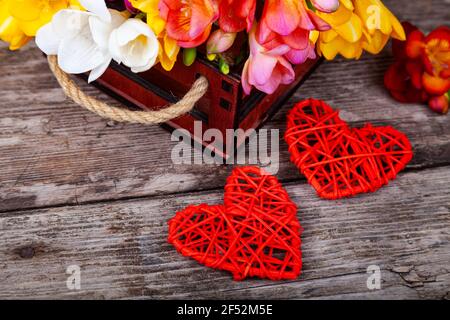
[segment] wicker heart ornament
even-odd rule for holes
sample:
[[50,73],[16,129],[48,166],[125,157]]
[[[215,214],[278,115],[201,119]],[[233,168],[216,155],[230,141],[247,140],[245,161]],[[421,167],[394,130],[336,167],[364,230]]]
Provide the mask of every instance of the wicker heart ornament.
[[369,124],[361,128],[350,128],[347,123],[340,118],[338,112],[334,110],[324,102],[319,100],[310,99],[298,103],[290,112],[287,119],[287,131],[285,135],[292,161],[306,177],[308,181],[316,190],[319,196],[326,199],[335,199],[352,196],[362,193],[375,191],[395,178],[400,171],[406,166],[413,156],[411,144],[405,135],[391,127],[375,127]]
[[267,278],[272,280],[291,279],[297,278],[301,271],[302,264],[300,247],[301,243],[300,236],[301,227],[297,219],[297,207],[290,199],[287,193],[275,177],[267,174],[256,167],[242,167],[234,170],[228,179],[225,188],[224,205],[209,206],[205,204],[190,206],[179,212],[169,222],[169,240],[182,255],[192,258],[209,267],[231,272],[236,280],[242,280],[248,277],[254,277]]

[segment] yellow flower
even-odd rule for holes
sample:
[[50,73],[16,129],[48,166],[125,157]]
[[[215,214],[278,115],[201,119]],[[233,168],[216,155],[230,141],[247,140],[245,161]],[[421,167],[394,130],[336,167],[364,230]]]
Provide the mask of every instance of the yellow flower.
[[158,38],[160,45],[160,49],[158,59],[162,66],[166,71],[170,71],[173,67],[177,59],[178,53],[179,55],[180,48],[177,43],[177,41],[169,37],[165,31],[164,36]]
[[143,12],[147,14],[147,23],[153,31],[158,38],[160,45],[158,60],[163,68],[167,71],[171,71],[177,59],[180,48],[175,40],[169,37],[168,36],[165,30],[166,22],[160,17],[159,12],[158,6],[159,0],[131,0],[132,5],[136,8]]
[[27,36],[22,30],[19,25],[18,20],[11,16],[9,12],[6,0],[0,0],[0,40],[7,42],[9,45],[10,50],[17,50],[28,42],[32,38]]
[[14,50],[19,48],[29,41],[31,37],[35,36],[38,29],[49,22],[55,13],[72,5],[78,5],[77,0],[0,0],[0,39],[9,43],[10,43],[10,49]]
[[8,4],[8,8],[11,15],[20,22],[19,24],[24,33],[28,36],[35,36],[38,29],[49,22],[55,13],[66,8],[71,4],[71,0],[5,0]]
[[331,25],[332,29],[321,33],[317,43],[317,51],[327,59],[332,60],[339,54],[348,59],[359,59],[364,50],[373,54],[378,54],[385,46],[391,36],[400,40],[405,40],[405,33],[400,23],[397,19],[383,4],[380,0],[340,0],[340,7],[335,13],[318,13],[325,21]]

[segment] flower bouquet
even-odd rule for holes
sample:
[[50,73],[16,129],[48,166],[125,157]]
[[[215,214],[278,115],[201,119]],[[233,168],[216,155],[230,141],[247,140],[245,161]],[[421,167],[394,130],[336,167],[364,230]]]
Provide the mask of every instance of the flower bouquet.
[[[313,68],[321,57],[331,60],[340,55],[348,59],[358,59],[364,51],[376,54],[382,50],[391,36],[399,40],[405,40],[405,33],[401,24],[380,0],[119,0],[115,1],[97,0],[0,0],[0,39],[9,43],[12,50],[18,49],[35,36],[36,45],[48,56],[51,67],[66,93],[78,103],[101,115],[115,120],[148,123],[166,122],[173,127],[184,127],[192,133],[194,120],[203,120],[203,126],[224,131],[229,128],[255,128],[265,120]],[[128,106],[136,106],[148,110],[131,116],[128,110],[113,108],[107,111],[107,106],[84,95],[66,74],[80,74],[117,97]],[[173,103],[186,94],[183,99],[171,107],[159,108],[154,107]]]
[[446,26],[440,26],[426,36],[416,27],[408,22],[403,23],[406,33],[406,41],[401,41],[395,40],[393,44],[394,63],[389,67],[385,75],[385,86],[396,100],[403,103],[423,103],[427,102],[431,110],[441,114],[448,114],[449,107],[450,73],[450,28]]

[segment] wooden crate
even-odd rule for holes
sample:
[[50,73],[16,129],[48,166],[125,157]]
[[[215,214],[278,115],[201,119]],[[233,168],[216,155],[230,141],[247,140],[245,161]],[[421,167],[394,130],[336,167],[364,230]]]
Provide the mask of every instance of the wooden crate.
[[[274,114],[314,69],[319,64],[319,59],[309,60],[305,63],[294,67],[296,74],[296,79],[291,85],[281,85],[274,94],[268,95],[254,89],[248,97],[243,92],[240,77],[241,68],[237,68],[226,76],[219,71],[217,64],[200,57],[189,68],[178,61],[171,72],[167,72],[158,65],[147,72],[136,74],[124,66],[113,63],[101,78],[97,80],[94,84],[129,107],[147,110],[156,110],[155,106],[164,106],[178,101],[191,87],[196,78],[201,75],[206,77],[210,85],[207,93],[190,113],[166,123],[166,127],[172,130],[180,128],[186,129],[197,143],[212,148],[209,142],[204,142],[200,133],[194,131],[194,121],[201,121],[202,132],[210,128],[218,129],[226,138],[226,129],[239,129],[245,130],[258,128]],[[213,151],[225,158],[231,155],[219,149]],[[245,142],[246,137],[242,137],[235,143],[236,149]],[[226,147],[227,141],[219,141]]]

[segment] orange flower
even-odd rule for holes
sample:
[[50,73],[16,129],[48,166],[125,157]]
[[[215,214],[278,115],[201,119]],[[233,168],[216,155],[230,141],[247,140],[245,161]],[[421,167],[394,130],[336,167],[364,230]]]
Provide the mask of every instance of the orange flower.
[[425,71],[422,76],[422,81],[426,91],[433,95],[444,95],[450,88],[450,28],[443,26],[436,29],[426,36],[419,30],[415,30],[409,35],[406,46],[406,52],[409,58],[414,59],[420,58],[423,62],[425,69]]
[[450,28],[443,26],[436,29],[427,36],[426,36],[414,26],[408,23],[403,24],[407,34],[407,41],[403,42],[395,40],[393,44],[393,49],[396,60],[394,64],[387,70],[385,77],[385,85],[395,99],[401,102],[428,102],[431,109],[440,113],[447,113],[449,108],[450,72]]
[[163,19],[167,22],[166,26],[168,36],[178,42],[179,46],[186,48],[191,48],[196,47],[205,42],[210,34],[212,25],[218,19],[218,3],[214,0],[161,0],[159,4],[160,14]]

